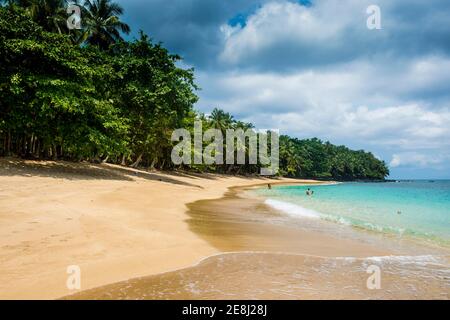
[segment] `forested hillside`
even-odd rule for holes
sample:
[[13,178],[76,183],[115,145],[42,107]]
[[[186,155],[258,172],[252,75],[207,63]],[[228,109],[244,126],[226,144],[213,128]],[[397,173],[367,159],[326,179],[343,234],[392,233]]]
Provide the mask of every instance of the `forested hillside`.
[[[193,130],[194,120],[202,121],[204,130],[215,128],[223,132],[231,128],[251,129],[254,125],[235,120],[233,116],[216,108],[207,117],[194,110],[197,99],[193,70],[178,67],[179,56],[172,54],[160,44],[152,42],[148,35],[141,32],[139,38],[132,41],[123,40],[122,35],[129,32],[129,27],[119,19],[123,11],[117,4],[107,0],[84,1],[83,10],[83,30],[67,30],[66,1],[24,0],[20,1],[5,1],[0,10],[0,155],[37,159],[102,161],[134,166],[140,165],[160,169],[178,169],[239,174],[259,173],[259,165],[191,165],[175,166],[170,159],[173,143],[170,136],[177,127]],[[315,139],[301,140],[281,135],[280,142],[280,174],[295,177],[310,177],[345,180],[360,179],[383,179],[390,173],[385,163],[377,159],[370,153],[352,150]]]

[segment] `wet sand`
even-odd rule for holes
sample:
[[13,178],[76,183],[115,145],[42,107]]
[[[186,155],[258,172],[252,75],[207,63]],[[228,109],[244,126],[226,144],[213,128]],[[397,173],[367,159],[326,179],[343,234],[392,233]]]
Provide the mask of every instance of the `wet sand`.
[[358,257],[392,255],[392,251],[366,243],[313,231],[307,228],[301,229],[285,224],[270,223],[284,216],[282,214],[264,204],[261,199],[243,196],[242,192],[246,189],[236,187],[230,189],[223,198],[212,200],[201,200],[187,205],[190,210],[186,213],[191,217],[188,221],[190,229],[213,245],[222,252],[247,251],[258,251],[283,252],[333,257],[338,256],[351,256]]
[[222,175],[167,172],[152,172],[105,164],[74,163],[45,161],[25,161],[12,158],[1,158],[0,166],[0,299],[54,299],[76,292],[68,289],[66,283],[69,276],[66,269],[73,264],[81,268],[81,291],[113,283],[191,266],[206,256],[217,254],[219,250],[190,230],[185,220],[189,218],[186,214],[186,204],[202,199],[220,198],[230,186],[266,183],[273,180],[255,177],[235,177]]
[[[388,259],[341,259],[300,255],[268,253],[230,253],[208,258],[193,267],[160,275],[139,278],[94,289],[66,298],[71,299],[173,299],[181,300],[186,299],[296,299],[449,299],[448,269],[445,265],[449,260],[431,260],[417,264],[417,261],[392,261]],[[368,289],[366,284],[370,275],[366,271],[370,265],[380,266],[382,273],[379,289]]]
[[[223,198],[197,201],[188,205],[189,228],[222,253],[211,256],[191,267],[148,277],[142,277],[90,290],[66,298],[69,299],[448,299],[450,291],[450,257],[445,249],[426,246],[409,240],[365,232],[323,221],[310,222],[306,220],[300,221],[300,225],[293,224],[280,213],[266,206],[261,199],[247,196],[242,188],[231,188]],[[368,289],[367,282],[371,274],[367,273],[369,266],[381,268],[381,289]]]

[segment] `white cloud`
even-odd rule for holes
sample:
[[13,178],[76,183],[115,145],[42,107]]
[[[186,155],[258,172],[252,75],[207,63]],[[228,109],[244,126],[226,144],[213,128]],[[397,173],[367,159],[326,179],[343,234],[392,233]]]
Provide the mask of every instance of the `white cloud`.
[[[356,37],[358,41],[357,46],[361,46],[363,50],[368,50],[363,43],[372,41],[371,34],[366,25],[367,14],[365,9],[374,2],[370,0],[341,0],[339,1],[315,1],[312,6],[306,7],[294,2],[284,1],[273,1],[265,4],[247,19],[245,27],[235,29],[231,33],[228,25],[223,25],[221,29],[224,41],[224,47],[220,57],[221,62],[233,64],[240,62],[248,62],[253,59],[257,59],[267,51],[274,51],[279,57],[287,53],[282,51],[294,51],[294,55],[289,59],[288,64],[295,64],[295,60],[300,61],[304,59],[313,60],[333,60],[343,53],[349,54],[354,50],[358,51],[357,47],[351,48],[346,40],[350,37]],[[377,40],[384,39],[387,33],[377,33]],[[310,52],[317,57],[309,56]]]
[[224,24],[221,29],[224,43],[219,59],[226,71],[200,73],[200,84],[203,89],[199,106],[205,111],[220,106],[246,121],[252,122],[258,127],[280,128],[282,132],[303,138],[316,136],[320,138],[350,145],[362,146],[391,160],[392,167],[413,166],[446,166],[449,174],[450,168],[444,155],[450,148],[450,57],[443,42],[447,34],[432,25],[438,20],[442,27],[449,26],[439,9],[443,2],[432,0],[429,5],[417,0],[393,2],[389,0],[378,1],[382,14],[382,31],[371,31],[366,28],[366,9],[372,0],[316,1],[309,7],[282,0],[266,3],[248,18],[245,25],[233,27]]
[[[123,5],[135,32],[143,28],[156,42],[161,41],[173,52],[181,54],[186,60],[186,64],[195,67],[199,85],[204,89],[198,93],[201,98],[197,108],[209,113],[216,106],[233,113],[237,118],[255,123],[259,127],[280,127],[283,132],[303,137],[317,136],[335,142],[367,149],[390,161],[393,154],[400,155],[399,161],[406,163],[404,154],[413,152],[433,158],[450,150],[450,19],[450,0],[313,0],[311,6],[302,6],[295,0],[247,0],[243,1],[179,0],[166,1],[118,0]],[[366,8],[373,3],[381,7],[382,30],[368,30],[366,26]],[[232,26],[226,21],[237,21],[232,17],[246,18],[245,24]],[[446,176],[450,177],[450,165],[447,160]],[[146,10],[142,10],[144,1]]]
[[393,155],[389,165],[394,168],[402,166],[411,166],[425,168],[423,167],[434,168],[439,168],[441,164],[450,159],[450,154],[439,154],[435,155],[423,154],[415,152],[407,152],[405,153],[401,153]]
[[450,149],[450,131],[447,125],[443,123],[438,125],[422,119],[424,113],[431,113],[436,116],[450,118],[449,110],[442,110],[430,112],[417,105],[408,105],[392,107],[369,109],[363,106],[359,107],[348,105],[336,106],[324,107],[320,113],[312,109],[301,113],[293,112],[278,114],[263,114],[259,120],[271,123],[273,127],[283,128],[283,131],[302,137],[318,136],[327,139],[331,139],[342,141],[351,141],[360,145],[364,144],[368,148],[379,147],[388,148],[392,150],[437,149]]
[[[439,104],[402,96],[408,85],[412,93],[429,88],[435,88],[438,81],[450,88],[450,60],[433,57],[426,57],[403,64],[402,69],[391,70],[387,67],[374,66],[367,62],[356,62],[316,71],[308,70],[291,74],[259,73],[241,73],[201,74],[200,81],[203,90],[200,104],[206,111],[212,107],[219,106],[262,127],[277,126],[285,132],[303,137],[319,136],[327,139],[352,140],[394,149],[415,149],[450,148],[450,104],[446,102]],[[427,69],[435,70],[437,80],[431,76],[423,77],[415,71],[418,65],[427,64]],[[415,83],[414,77],[421,78],[420,84]]]
[[225,24],[220,27],[220,30],[225,38],[226,39],[228,39],[232,37],[233,35],[234,34],[238,32],[242,29],[240,25],[239,24],[235,26],[231,26],[227,24]]
[[299,4],[285,1],[270,2],[261,7],[258,11],[247,19],[246,26],[230,34],[227,28],[223,28],[225,41],[224,49],[220,57],[223,62],[235,63],[244,58],[253,56],[262,50],[282,44],[291,43],[291,44],[304,43],[311,47],[316,46],[327,47],[327,43],[332,50],[335,42],[350,24],[354,23],[355,15],[359,15],[364,18],[364,12],[359,12],[361,8],[365,8],[363,3],[368,1],[345,0],[345,4],[340,1],[324,1],[316,3],[311,7],[306,7]]

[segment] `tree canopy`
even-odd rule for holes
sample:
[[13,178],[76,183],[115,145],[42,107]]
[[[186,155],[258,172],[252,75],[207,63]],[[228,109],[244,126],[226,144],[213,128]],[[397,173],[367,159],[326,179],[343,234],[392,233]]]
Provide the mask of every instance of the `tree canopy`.
[[[193,107],[197,101],[194,70],[177,67],[180,57],[171,53],[160,44],[154,43],[142,31],[137,40],[124,41],[120,33],[129,33],[129,27],[119,19],[123,9],[109,0],[85,1],[83,8],[87,18],[82,30],[74,32],[64,26],[67,15],[63,6],[66,1],[29,0],[11,1],[0,9],[0,155],[12,155],[35,159],[53,159],[99,161],[163,169],[180,169],[240,174],[255,174],[259,172],[260,165],[202,164],[174,165],[170,157],[174,143],[170,136],[175,129],[185,128],[193,133],[195,121],[201,121],[204,130],[212,128],[225,133],[227,129],[253,130],[254,125],[236,120],[231,114],[217,108],[207,116],[196,111]],[[367,152],[352,150],[313,138],[305,140],[280,136],[280,175],[344,180],[363,179],[384,179],[389,173],[386,164]],[[243,149],[248,157],[247,147],[236,144],[234,152]]]

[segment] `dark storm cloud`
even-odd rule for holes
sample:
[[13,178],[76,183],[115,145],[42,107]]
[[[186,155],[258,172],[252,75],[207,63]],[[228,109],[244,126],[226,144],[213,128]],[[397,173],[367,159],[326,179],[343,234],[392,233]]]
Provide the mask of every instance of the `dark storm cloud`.
[[[381,59],[389,59],[428,54],[450,54],[450,0],[409,0],[313,1],[310,5],[302,6],[296,1],[291,1],[291,6],[278,11],[259,9],[269,1],[247,0],[154,0],[146,1],[134,0],[120,1],[126,12],[126,18],[132,26],[135,34],[139,29],[143,29],[156,41],[161,41],[173,51],[182,55],[188,63],[200,68],[213,67],[217,69],[236,68],[266,71],[287,72],[300,68],[318,67],[348,62],[363,56],[372,56]],[[366,27],[366,7],[373,3],[380,5],[382,16],[382,31],[369,31]],[[302,10],[312,13],[312,20],[292,20],[286,23],[286,15],[300,14]],[[231,27],[238,25],[243,27],[226,39],[220,27],[227,24]],[[269,36],[271,43],[251,43],[250,37],[263,38]],[[247,24],[249,16],[259,28],[252,30]],[[282,6],[288,1],[270,1]],[[316,33],[315,37],[305,33]],[[222,59],[218,59],[223,50]]]
[[206,67],[215,63],[223,45],[223,37],[219,26],[228,23],[231,19],[233,23],[244,22],[247,15],[255,10],[260,5],[267,1],[248,0],[244,1],[240,0],[152,0],[148,1],[136,0],[118,0],[125,10],[125,20],[132,26],[134,37],[141,28],[157,42],[161,41],[173,52],[182,55],[188,63],[198,67]]
[[[135,37],[140,28],[157,41],[161,41],[173,52],[184,56],[186,64],[195,67],[197,82],[203,90],[199,92],[200,100],[195,108],[208,114],[215,106],[231,112],[239,119],[252,122],[259,128],[281,128],[283,133],[303,138],[315,136],[352,147],[369,149],[391,164],[393,176],[426,177],[450,177],[450,0],[332,0],[312,1],[266,0],[115,0],[122,4],[126,12],[124,19],[133,27]],[[381,10],[381,30],[369,30],[366,25],[368,5],[377,4]]]
[[[222,57],[223,62],[235,67],[264,71],[288,72],[297,69],[318,68],[339,63],[345,63],[361,57],[377,59],[381,62],[408,59],[427,54],[450,55],[450,1],[434,0],[429,1],[383,0],[376,1],[370,0],[355,1],[351,0],[335,1],[314,1],[312,6],[306,8],[295,4],[277,3],[266,6],[255,13],[241,30],[237,30],[227,39]],[[382,30],[369,30],[366,25],[368,15],[365,9],[374,2],[381,7]]]

